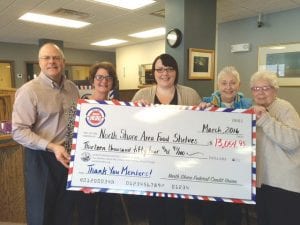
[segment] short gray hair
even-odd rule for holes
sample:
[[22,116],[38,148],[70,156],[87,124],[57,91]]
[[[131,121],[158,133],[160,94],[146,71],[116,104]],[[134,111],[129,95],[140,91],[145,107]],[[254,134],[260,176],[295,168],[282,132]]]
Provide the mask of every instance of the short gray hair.
[[44,44],[40,47],[39,51],[38,56],[40,59],[40,55],[42,48],[43,48],[47,46],[51,46],[57,49],[59,53],[63,60],[65,60],[64,52],[62,50],[59,46],[54,43],[50,42],[48,42]]
[[235,67],[231,66],[227,66],[223,68],[218,74],[218,82],[220,81],[221,77],[227,74],[231,74],[236,78],[239,83],[240,83],[240,76],[238,72]]
[[274,87],[275,89],[279,89],[278,79],[276,74],[275,73],[271,71],[263,70],[264,71],[259,71],[255,73],[251,76],[250,83],[250,87],[252,88],[257,81],[263,80],[268,82],[270,86]]

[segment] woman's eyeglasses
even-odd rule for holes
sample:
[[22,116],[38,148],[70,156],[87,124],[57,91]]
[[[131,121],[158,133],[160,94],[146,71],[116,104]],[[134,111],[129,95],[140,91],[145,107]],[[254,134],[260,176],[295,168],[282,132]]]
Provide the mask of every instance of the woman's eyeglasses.
[[105,80],[104,79],[108,81],[112,81],[113,80],[113,76],[109,75],[95,75],[95,79],[99,81]]
[[261,91],[266,92],[270,90],[270,89],[274,89],[273,88],[272,86],[264,86],[260,87],[253,87],[250,89],[254,92],[258,92]]
[[172,67],[168,67],[164,68],[156,68],[155,71],[159,73],[163,73],[164,71],[168,73],[175,71],[176,70]]

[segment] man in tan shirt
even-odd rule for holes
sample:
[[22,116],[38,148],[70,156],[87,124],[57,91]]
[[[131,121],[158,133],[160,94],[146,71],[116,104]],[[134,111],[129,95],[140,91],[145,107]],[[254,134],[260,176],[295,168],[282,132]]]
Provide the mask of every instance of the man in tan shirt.
[[66,220],[70,218],[66,213],[67,200],[68,196],[66,189],[67,170],[70,157],[63,145],[65,140],[68,111],[71,106],[79,97],[78,89],[71,81],[67,80],[63,74],[65,65],[65,59],[62,50],[56,45],[52,43],[47,43],[40,48],[39,53],[39,64],[41,71],[37,78],[28,82],[17,90],[12,117],[13,139],[25,147],[25,182],[27,217],[27,225],[66,225]]

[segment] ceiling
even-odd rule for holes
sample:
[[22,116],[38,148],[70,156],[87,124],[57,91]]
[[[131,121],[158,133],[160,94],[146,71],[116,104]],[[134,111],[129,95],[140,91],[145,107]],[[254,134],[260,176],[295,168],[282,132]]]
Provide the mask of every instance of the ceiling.
[[[48,39],[63,40],[65,48],[71,48],[95,50],[110,51],[114,51],[116,47],[102,47],[89,45],[90,43],[110,38],[115,38],[128,40],[128,43],[118,46],[130,45],[157,40],[162,38],[143,39],[139,39],[127,36],[129,34],[164,26],[164,19],[159,12],[164,10],[164,6],[165,0],[157,0],[157,2],[147,7],[137,10],[131,11],[96,3],[86,0],[0,0],[0,42],[6,42],[30,44],[37,44],[39,39],[43,38]],[[221,23],[250,17],[257,16],[261,13],[266,14],[290,9],[300,7],[300,0],[217,0],[217,22]],[[66,18],[86,21],[91,23],[90,26],[80,29],[75,29],[65,28],[47,25],[36,24],[18,20],[18,18],[26,12],[30,12],[46,14],[55,14]],[[56,12],[62,9],[69,10],[63,14]],[[152,15],[152,13],[158,12],[158,16]]]

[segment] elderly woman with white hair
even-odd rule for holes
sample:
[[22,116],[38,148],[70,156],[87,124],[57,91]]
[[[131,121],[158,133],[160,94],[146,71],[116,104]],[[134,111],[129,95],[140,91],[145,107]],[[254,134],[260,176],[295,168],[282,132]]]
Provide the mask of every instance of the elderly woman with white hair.
[[244,95],[240,92],[239,91],[241,82],[240,81],[240,76],[238,72],[235,67],[231,66],[226,66],[228,67],[225,67],[219,72],[218,77],[217,84],[218,90],[213,93],[210,97],[203,97],[203,101],[207,103],[210,103],[218,107],[226,108],[241,109],[246,109],[250,107],[251,107],[252,103],[251,99],[247,98],[244,98]]
[[[238,72],[235,67],[231,66],[227,66],[220,71],[218,75],[217,82],[218,90],[213,93],[210,97],[203,97],[203,102],[208,103],[215,106],[224,108],[239,109],[249,109],[252,105],[252,99],[244,97],[243,93],[239,92],[240,86],[240,77]],[[218,216],[220,214],[219,211],[223,207],[224,213],[225,225],[242,225],[242,210],[241,205],[232,203],[220,202],[203,202],[202,215],[203,221],[203,225],[216,225]],[[200,107],[203,108],[207,106],[207,105],[200,103]]]
[[250,82],[251,89],[255,106],[253,107],[256,115],[257,137],[256,147],[257,151],[257,201],[258,225],[299,225],[300,191],[300,121],[298,113],[288,101],[278,98],[277,93],[279,88],[276,74],[268,71],[260,71],[252,75]]

